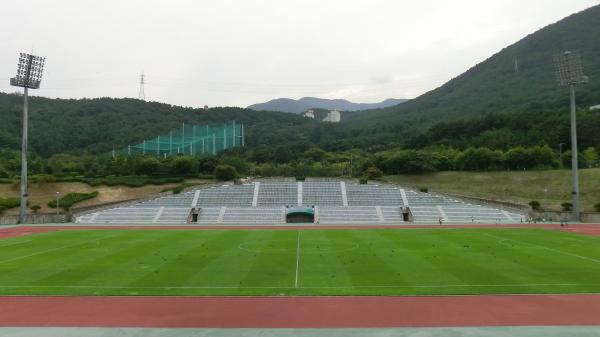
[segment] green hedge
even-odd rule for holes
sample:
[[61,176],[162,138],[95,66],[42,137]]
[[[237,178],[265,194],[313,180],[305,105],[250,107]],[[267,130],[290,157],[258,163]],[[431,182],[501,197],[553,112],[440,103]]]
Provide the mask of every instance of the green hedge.
[[9,197],[5,198],[0,198],[0,212],[1,214],[4,210],[14,208],[19,206],[20,204],[20,198],[16,197]]
[[[86,200],[96,198],[99,194],[98,190],[90,193],[70,193],[64,196],[59,198],[59,207],[67,210],[71,208],[75,204]],[[52,208],[57,208],[57,200],[53,200],[48,202],[48,206]]]
[[69,177],[57,178],[56,181],[65,182],[80,182],[85,183],[91,186],[98,186],[102,185],[111,186],[116,186],[121,185],[131,187],[140,187],[148,185],[162,185],[170,183],[177,183],[181,182],[185,179],[181,177],[158,177],[136,176],[110,176],[106,177],[93,178],[79,177]]

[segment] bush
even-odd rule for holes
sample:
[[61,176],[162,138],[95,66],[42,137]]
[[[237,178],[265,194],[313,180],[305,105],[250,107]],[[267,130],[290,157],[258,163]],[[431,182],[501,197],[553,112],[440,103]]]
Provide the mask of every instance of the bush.
[[383,172],[378,168],[374,166],[371,166],[365,170],[365,175],[369,178],[367,179],[373,180],[381,178],[383,176]]
[[199,169],[200,173],[205,175],[214,173],[214,171],[216,168],[218,161],[218,159],[214,156],[206,156],[208,157],[203,157],[199,159]]
[[[98,190],[90,193],[70,193],[64,196],[59,198],[59,207],[68,210],[75,204],[86,200],[96,198],[99,194]],[[48,206],[52,208],[57,208],[57,200],[53,200],[48,202]]]
[[173,194],[178,194],[182,192],[186,188],[198,185],[197,183],[183,183],[171,188],[164,189],[160,192],[165,192],[172,191]]
[[7,198],[0,198],[0,213],[1,213],[5,210],[17,207],[20,205],[20,198],[16,197],[9,197]]
[[600,212],[600,203],[596,203],[594,206],[595,210],[598,212]]
[[194,177],[198,175],[199,165],[198,161],[192,157],[177,157],[172,160],[171,164],[171,168],[170,170],[171,174],[175,176]]
[[34,205],[30,207],[31,209],[34,213],[38,213],[38,211],[42,208],[38,205]]
[[362,176],[359,180],[359,183],[364,185],[367,184],[368,184],[368,177],[363,176],[363,178]]
[[540,202],[539,202],[535,200],[529,202],[529,207],[530,205],[532,209],[537,211],[538,210],[542,207],[541,206]]
[[458,155],[456,160],[458,168],[468,171],[479,171],[494,170],[503,168],[504,156],[502,152],[498,151],[494,151],[487,148],[469,148]]
[[85,183],[91,186],[100,186],[98,185],[114,186],[121,185],[129,187],[141,187],[147,185],[162,185],[170,183],[177,183],[181,182],[185,179],[181,177],[157,177],[135,176],[107,176],[109,177],[97,178],[91,178],[71,177],[58,179],[58,181],[81,182]]
[[40,174],[38,175],[34,175],[30,177],[29,182],[34,183],[51,183],[56,181],[56,179],[54,176],[46,174]]
[[419,191],[424,193],[428,193],[428,188],[426,187],[421,187],[423,188],[419,188]]
[[233,166],[227,165],[217,165],[214,172],[216,179],[224,181],[227,181],[236,179],[238,175],[237,171]]
[[572,211],[573,207],[572,203],[568,202],[565,202],[561,204],[563,211]]

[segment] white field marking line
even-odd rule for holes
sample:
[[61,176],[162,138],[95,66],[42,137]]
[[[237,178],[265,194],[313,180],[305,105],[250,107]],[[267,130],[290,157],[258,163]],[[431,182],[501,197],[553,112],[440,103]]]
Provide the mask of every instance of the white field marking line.
[[42,254],[54,251],[68,248],[84,244],[91,242],[102,240],[107,238],[109,237],[103,237],[105,238],[100,238],[84,241],[69,245],[53,248],[46,250],[30,254],[17,257],[5,260],[0,261],[0,264],[10,262]]
[[498,243],[503,244],[501,241],[511,241],[522,244],[528,245],[539,248],[569,256],[570,256],[586,260],[597,263],[600,263],[600,260],[567,252],[547,247],[544,246],[531,243],[497,236],[486,233],[483,233],[486,235],[494,238],[499,239]]
[[[296,289],[354,289],[377,288],[418,288],[422,289],[433,288],[467,288],[471,287],[475,288],[494,287],[539,287],[543,286],[550,287],[579,286],[600,286],[600,283],[583,283],[579,284],[575,283],[559,283],[555,284],[533,283],[531,284],[467,284],[461,285],[457,284],[449,285],[391,285],[339,286],[300,286]],[[0,285],[0,289],[5,288],[61,288],[84,289],[289,289],[292,287],[280,286],[123,286],[65,285]]]
[[296,261],[295,280],[295,288],[298,288],[298,282],[299,270],[300,244],[300,230],[298,230],[297,242]]
[[0,248],[5,247],[16,245],[17,245],[25,243],[33,241],[31,240],[27,240],[25,241],[18,242],[2,245],[0,245]]

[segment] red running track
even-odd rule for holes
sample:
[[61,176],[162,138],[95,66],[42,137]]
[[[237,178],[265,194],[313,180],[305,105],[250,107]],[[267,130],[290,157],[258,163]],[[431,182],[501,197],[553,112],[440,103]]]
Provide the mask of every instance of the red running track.
[[55,225],[27,225],[4,228],[0,228],[0,239],[15,237],[51,231],[64,230],[108,230],[125,229],[168,230],[245,230],[261,229],[280,230],[313,229],[417,229],[470,228],[539,228],[559,230],[588,235],[600,236],[600,224],[579,224],[566,227],[562,227],[556,224],[500,224],[496,225],[474,224],[451,224],[449,225],[347,225],[343,226],[329,225],[300,225],[296,226],[256,225],[249,226],[223,225],[197,225],[193,226],[163,225]]
[[390,297],[19,297],[0,297],[0,326],[31,327],[99,327],[204,328],[349,328],[502,326],[600,325],[600,295],[510,295],[502,296]]

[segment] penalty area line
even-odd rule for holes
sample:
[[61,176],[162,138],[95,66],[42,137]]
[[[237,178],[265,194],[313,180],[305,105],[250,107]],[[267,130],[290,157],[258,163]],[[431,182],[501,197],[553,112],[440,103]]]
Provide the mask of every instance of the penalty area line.
[[568,252],[563,251],[561,250],[555,249],[541,245],[528,242],[524,241],[516,240],[510,238],[502,237],[486,233],[483,234],[493,238],[499,239],[497,243],[502,244],[507,241],[512,241],[516,243],[527,245],[538,248],[565,255],[597,263],[600,263],[600,260]]

